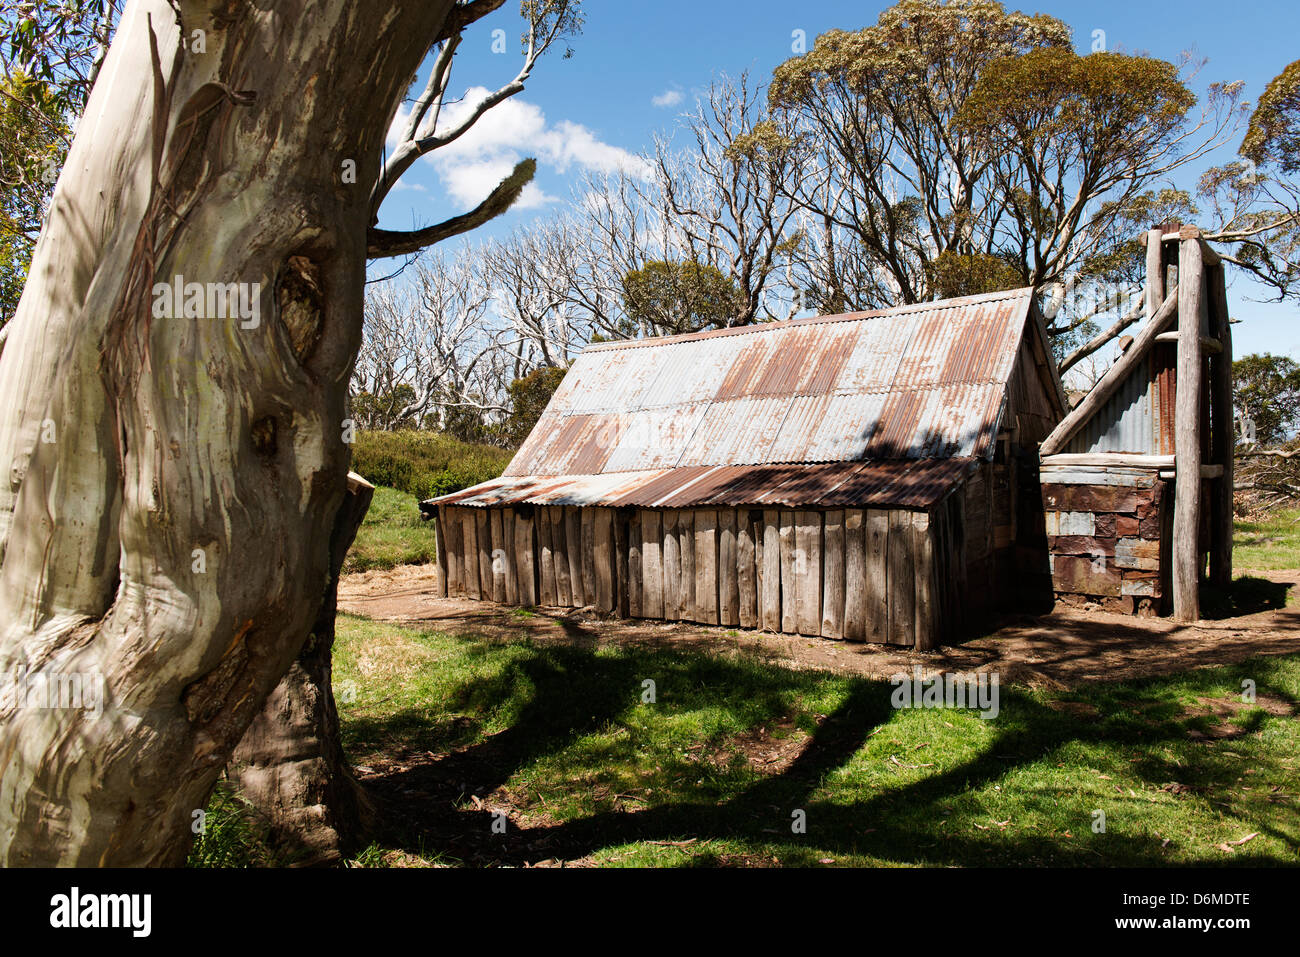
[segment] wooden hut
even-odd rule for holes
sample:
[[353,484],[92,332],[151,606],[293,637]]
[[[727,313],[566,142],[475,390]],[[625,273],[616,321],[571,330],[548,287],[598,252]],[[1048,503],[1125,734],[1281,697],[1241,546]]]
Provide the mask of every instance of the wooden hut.
[[636,618],[689,621],[927,648],[962,636],[997,606],[1017,605],[1034,592],[1050,601],[1051,585],[1037,471],[1037,449],[1067,410],[1031,289],[877,311],[780,322],[675,337],[595,344],[578,356],[531,434],[501,478],[421,504],[438,523],[439,588],[443,594],[524,605],[584,607]]
[[1054,585],[1058,597],[1067,602],[1094,602],[1114,610],[1155,615],[1171,611],[1182,622],[1199,619],[1199,588],[1209,555],[1209,578],[1222,586],[1231,581],[1233,457],[1232,352],[1223,264],[1194,226],[1147,233],[1146,321],[1116,363],[1043,443],[1040,467]]

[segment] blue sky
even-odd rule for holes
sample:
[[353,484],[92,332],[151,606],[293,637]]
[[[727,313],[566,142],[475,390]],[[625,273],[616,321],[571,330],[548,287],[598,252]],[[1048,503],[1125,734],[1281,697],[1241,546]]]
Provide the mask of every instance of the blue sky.
[[[539,157],[539,176],[522,204],[474,237],[498,234],[569,201],[571,184],[587,169],[606,169],[633,161],[634,154],[649,147],[655,132],[668,132],[714,74],[748,71],[759,82],[792,53],[793,31],[804,30],[809,44],[827,28],[855,29],[872,24],[888,3],[810,0],[795,4],[773,0],[585,0],[587,23],[568,60],[553,51],[540,61],[524,92],[483,118],[484,129],[455,153],[418,162],[384,205],[383,225],[393,228],[425,225],[470,208],[524,155]],[[1249,100],[1300,53],[1300,7],[1292,0],[1225,4],[1191,0],[1175,5],[1132,2],[1049,0],[1036,5],[1007,3],[1008,7],[1051,14],[1071,24],[1080,53],[1090,50],[1095,30],[1104,30],[1107,47],[1173,59],[1188,49],[1209,61],[1194,83],[1198,95],[1211,80],[1244,80]],[[498,86],[512,78],[520,62],[518,4],[513,1],[475,27],[457,55],[453,90]],[[1234,316],[1243,322],[1234,328],[1234,351],[1287,353],[1300,360],[1300,306],[1255,302],[1267,294],[1243,277],[1232,282],[1229,294]],[[507,53],[492,53],[493,29],[505,30]],[[1216,162],[1231,160],[1228,150]]]

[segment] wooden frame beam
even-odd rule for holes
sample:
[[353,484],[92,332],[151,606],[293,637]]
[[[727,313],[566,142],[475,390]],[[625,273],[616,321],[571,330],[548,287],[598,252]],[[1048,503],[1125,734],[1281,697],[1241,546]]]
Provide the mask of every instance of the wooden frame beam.
[[1211,506],[1212,524],[1210,566],[1210,582],[1219,587],[1227,587],[1232,583],[1233,510],[1235,434],[1233,411],[1233,358],[1229,311],[1226,293],[1225,269],[1221,265],[1207,272],[1211,311],[1211,334],[1216,336],[1221,346],[1221,353],[1211,360],[1211,425],[1212,457],[1214,464],[1222,469]]
[[1175,284],[1158,310],[1144,326],[1130,347],[1109,370],[1078,406],[1068,414],[1041,445],[1041,455],[1046,456],[1056,454],[1117,390],[1124,380],[1153,346],[1156,338],[1177,313],[1179,308],[1179,284]]
[[1200,619],[1200,572],[1201,460],[1200,427],[1203,390],[1201,339],[1203,319],[1207,306],[1205,291],[1205,266],[1198,232],[1196,237],[1183,238],[1179,248],[1178,312],[1180,337],[1178,342],[1175,423],[1176,482],[1172,552],[1172,592],[1175,621],[1192,622]]

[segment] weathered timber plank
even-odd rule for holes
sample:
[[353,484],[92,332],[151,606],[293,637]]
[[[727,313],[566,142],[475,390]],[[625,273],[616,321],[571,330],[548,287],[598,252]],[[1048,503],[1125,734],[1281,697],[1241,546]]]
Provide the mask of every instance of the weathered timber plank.
[[825,512],[822,555],[822,593],[820,634],[826,638],[839,639],[844,637],[845,587],[845,555],[844,512],[840,510],[830,510]]
[[1122,571],[1111,562],[1073,556],[1052,556],[1052,570],[1054,586],[1058,592],[1085,595],[1119,597]]
[[668,620],[681,620],[681,576],[680,539],[678,531],[679,510],[669,509],[663,513],[662,533],[663,539],[663,617]]
[[1042,489],[1044,509],[1055,512],[1130,513],[1136,510],[1140,496],[1136,488],[1121,486],[1043,484]]
[[1040,481],[1046,485],[1076,485],[1142,489],[1153,487],[1157,481],[1159,469],[1155,467],[1147,469],[1087,468],[1041,465],[1040,470]]
[[517,561],[515,543],[516,526],[514,508],[501,508],[503,561],[505,574],[505,600],[507,604],[519,604]]
[[707,624],[719,624],[719,593],[718,572],[719,556],[718,533],[718,516],[716,511],[711,509],[701,509],[694,512],[695,524],[694,549],[695,581],[694,605],[696,621]]
[[779,552],[780,558],[781,624],[780,631],[787,633],[794,633],[798,632],[796,559],[796,530],[794,513],[788,510],[781,510],[779,516]]
[[477,536],[476,509],[467,507],[462,510],[461,521],[464,544],[464,584],[466,597],[473,599],[481,599],[479,568],[479,552]]
[[780,511],[772,509],[763,510],[762,531],[762,570],[760,582],[759,609],[760,627],[774,633],[782,631],[782,547],[780,535],[781,523]]
[[592,509],[592,556],[597,608],[600,612],[607,613],[614,612],[616,605],[614,554],[613,509],[602,507]]
[[614,598],[615,610],[619,616],[625,618],[629,617],[629,564],[628,539],[630,519],[626,513],[615,510],[612,515],[614,570]]
[[930,576],[933,588],[932,636],[934,645],[946,643],[948,623],[948,605],[953,573],[949,562],[951,542],[951,503],[956,496],[951,496],[933,508],[930,514],[929,545],[932,555]]
[[1158,571],[1160,566],[1161,542],[1132,538],[1118,540],[1115,549],[1114,564],[1122,569],[1135,569],[1147,571]]
[[737,570],[737,621],[741,627],[751,629],[759,627],[760,621],[758,601],[759,589],[759,575],[761,542],[756,536],[756,531],[762,526],[749,520],[749,510],[742,509],[737,514],[736,564]]
[[627,583],[628,605],[626,615],[631,618],[643,618],[643,581],[642,558],[643,541],[642,534],[642,510],[637,509],[629,519],[627,536]]
[[536,528],[540,563],[539,572],[539,604],[546,606],[553,606],[557,604],[557,594],[555,570],[555,554],[552,539],[550,512],[549,507],[538,507],[535,512]]
[[822,578],[821,555],[822,520],[821,513],[809,509],[796,512],[796,577],[797,625],[800,635],[819,635],[821,627],[821,592]]
[[588,605],[596,605],[600,599],[597,591],[594,532],[595,514],[596,510],[593,506],[580,509],[581,547],[580,561],[584,595]]
[[518,602],[525,607],[535,606],[537,602],[537,572],[535,558],[535,517],[531,509],[517,511],[515,518],[515,548],[518,583]]
[[1096,532],[1095,514],[1091,512],[1076,512],[1048,511],[1045,515],[1046,532],[1049,537],[1060,536],[1094,536]]
[[865,640],[867,636],[867,578],[865,536],[865,512],[860,509],[845,510],[844,526],[845,576],[845,606],[843,630],[843,637],[852,640]]
[[696,621],[695,597],[696,577],[694,524],[695,526],[695,515],[692,509],[681,509],[678,516],[679,558],[681,566],[680,588],[678,597],[679,607],[679,614],[682,620]]
[[664,605],[665,579],[663,553],[662,513],[651,510],[642,511],[641,530],[642,542],[642,613],[644,618],[657,619],[666,617]]
[[1120,586],[1122,596],[1157,597],[1159,593],[1157,583],[1153,581],[1123,579]]
[[566,607],[574,607],[570,579],[566,522],[564,508],[560,506],[549,506],[547,510],[552,544],[556,599],[557,606]]
[[935,569],[935,560],[929,515],[923,511],[912,514],[912,533],[915,568],[915,617],[914,632],[916,649],[921,652],[938,646]]
[[866,637],[869,641],[883,643],[888,640],[889,626],[889,511],[871,509],[866,512],[865,537],[865,550],[866,572],[864,593],[865,605]]
[[435,538],[437,569],[436,593],[440,597],[448,597],[448,571],[447,538],[447,510],[445,506],[438,506],[435,529]]
[[566,556],[569,567],[569,580],[573,607],[583,608],[592,601],[592,596],[585,591],[582,570],[582,529],[581,510],[574,506],[564,506]]
[[740,624],[740,602],[737,529],[736,530],[737,514],[735,508],[718,509],[717,579],[718,599],[718,622],[723,625],[735,626]]
[[1054,554],[1096,557],[1098,556],[1113,557],[1115,553],[1116,537],[1062,536],[1049,536],[1049,549]]
[[891,644],[912,647],[915,643],[915,560],[911,513],[904,510],[894,510],[889,513],[889,563],[888,576],[889,628],[887,641]]
[[1221,343],[1222,353],[1214,359],[1211,389],[1211,410],[1212,462],[1222,467],[1223,473],[1211,490],[1212,533],[1210,563],[1210,582],[1220,587],[1228,587],[1232,581],[1232,563],[1234,528],[1234,506],[1233,502],[1235,437],[1233,416],[1232,343],[1223,267],[1219,266],[1208,273],[1209,299],[1213,319],[1212,332]]
[[506,555],[511,543],[507,542],[504,536],[504,525],[503,510],[499,508],[490,509],[491,572],[492,576],[492,601],[503,604],[507,602],[506,576]]
[[491,600],[493,595],[492,551],[490,518],[487,509],[479,508],[473,510],[475,517],[476,540],[478,548],[479,585],[481,598],[485,600]]
[[466,564],[464,554],[464,542],[462,508],[449,506],[445,509],[447,514],[448,570],[449,596],[463,598],[467,594],[464,582]]
[[970,607],[969,567],[966,560],[967,513],[965,496],[957,495],[953,497],[951,530],[952,536],[951,554],[955,572],[950,604],[951,616],[946,628],[946,635],[950,641],[956,641],[965,635]]

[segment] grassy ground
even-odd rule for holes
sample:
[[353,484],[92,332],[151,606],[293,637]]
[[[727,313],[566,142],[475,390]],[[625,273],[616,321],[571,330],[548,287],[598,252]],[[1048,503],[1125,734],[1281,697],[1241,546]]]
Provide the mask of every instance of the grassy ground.
[[[1291,714],[1300,699],[1300,660],[1273,658],[1130,684],[1099,685],[1066,695],[1003,687],[998,717],[984,721],[973,711],[892,709],[890,684],[823,673],[794,672],[751,659],[662,650],[584,650],[441,635],[347,617],[340,621],[335,680],[355,681],[356,699],[342,708],[347,749],[357,764],[380,772],[379,790],[425,788],[428,809],[368,849],[366,863],[521,863],[558,855],[604,865],[981,865],[1300,864],[1300,722]],[[511,839],[490,835],[492,809],[509,812]],[[1241,702],[1244,679],[1254,681],[1262,708]],[[656,703],[642,703],[645,679],[656,682]],[[807,833],[793,833],[795,811],[804,811]],[[1105,813],[1105,833],[1093,832],[1098,811]],[[431,859],[422,849],[437,846],[443,855]],[[411,776],[423,755],[425,775]]]
[[188,859],[188,866],[204,868],[261,867],[274,866],[280,863],[267,848],[264,841],[264,833],[252,808],[236,794],[234,788],[223,781],[215,789],[210,799]]
[[422,520],[418,507],[418,500],[414,495],[381,486],[376,488],[373,501],[344,564],[344,573],[391,568],[399,565],[429,563],[436,559],[435,523]]
[[1236,521],[1235,528],[1233,561],[1235,567],[1258,570],[1271,570],[1300,568],[1300,509],[1278,510],[1265,519],[1248,522]]
[[[340,705],[347,748],[355,763],[379,772],[371,787],[391,793],[414,757],[423,756],[425,809],[378,840],[352,863],[360,866],[517,863],[555,856],[603,865],[1145,865],[1300,864],[1300,658],[1271,658],[1133,683],[1093,685],[1066,695],[1003,687],[998,717],[985,721],[971,711],[891,709],[889,684],[832,674],[792,671],[747,658],[642,648],[592,651],[437,634],[343,616],[339,622],[334,681],[353,683],[355,698]],[[351,570],[431,560],[434,531],[419,520],[415,496],[381,487],[348,562]],[[214,795],[205,832],[190,861],[200,867],[268,864],[253,815],[226,789]],[[1300,511],[1238,526],[1235,565],[1256,570],[1300,567]],[[490,834],[491,810],[510,814],[509,838]],[[1262,708],[1242,702],[1242,681],[1254,681]],[[645,679],[655,681],[656,703],[642,703]],[[805,834],[791,831],[795,811],[804,811]],[[1094,832],[1098,810],[1105,813],[1105,833]]]

